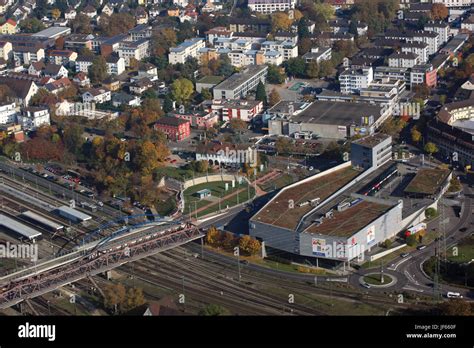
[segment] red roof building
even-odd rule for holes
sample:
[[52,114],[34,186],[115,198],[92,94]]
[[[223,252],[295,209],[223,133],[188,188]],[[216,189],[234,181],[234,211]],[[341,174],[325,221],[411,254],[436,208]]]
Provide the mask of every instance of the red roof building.
[[169,140],[174,141],[181,141],[189,137],[191,132],[190,129],[190,122],[187,120],[181,119],[174,117],[164,116],[155,123],[154,128],[161,131],[166,135]]

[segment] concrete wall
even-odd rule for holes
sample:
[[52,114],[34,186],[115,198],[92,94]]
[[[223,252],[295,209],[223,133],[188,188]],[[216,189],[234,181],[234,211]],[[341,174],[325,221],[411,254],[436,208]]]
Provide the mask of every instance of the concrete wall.
[[237,183],[239,182],[239,178],[248,182],[247,178],[234,175],[224,174],[216,174],[212,175],[199,177],[185,181],[183,185],[183,190],[184,190],[192,186],[208,182],[226,181],[230,181],[235,180],[236,184]]

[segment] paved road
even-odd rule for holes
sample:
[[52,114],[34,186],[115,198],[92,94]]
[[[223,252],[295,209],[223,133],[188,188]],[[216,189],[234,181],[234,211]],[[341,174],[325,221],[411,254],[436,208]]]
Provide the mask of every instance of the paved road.
[[[429,278],[423,270],[423,264],[431,257],[435,254],[436,242],[431,242],[425,249],[412,251],[409,257],[405,258],[399,257],[392,261],[393,266],[383,270],[397,279],[397,282],[388,288],[391,291],[412,291],[425,294],[429,296],[434,294],[434,287],[433,279]],[[446,245],[448,250],[471,232],[470,228],[472,225],[472,215],[471,190],[467,185],[463,185],[463,192],[464,196],[460,199],[462,202],[462,214],[455,224],[446,227]],[[474,292],[468,289],[453,285],[441,284],[441,295],[449,291],[458,292],[465,298],[474,299]],[[373,268],[356,271],[350,278],[351,284],[360,286],[360,279],[362,275],[380,271],[377,269]],[[388,291],[386,288],[371,287],[371,291]],[[462,232],[458,230],[463,227],[468,227],[468,232]]]

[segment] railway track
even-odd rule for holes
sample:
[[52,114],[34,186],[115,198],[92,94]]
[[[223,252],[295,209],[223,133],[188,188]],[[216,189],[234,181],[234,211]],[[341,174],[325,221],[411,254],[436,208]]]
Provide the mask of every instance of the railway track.
[[[187,266],[183,267],[176,261],[161,255],[156,258],[150,258],[143,260],[136,264],[134,272],[138,268],[145,275],[151,274],[155,277],[174,282],[175,286],[181,285],[181,279],[177,278],[177,273],[182,273],[185,278],[185,288],[190,288],[202,291],[211,291],[216,294],[224,293],[227,300],[230,297],[235,298],[239,304],[247,303],[256,309],[266,307],[272,310],[273,314],[282,314],[282,308],[289,307],[289,312],[293,311],[293,314],[308,315],[323,314],[296,304],[289,304],[287,299],[268,294],[263,294],[260,290],[228,277],[217,275],[215,271],[208,271],[201,268]],[[151,271],[158,268],[158,272]],[[254,311],[253,314],[259,313]]]

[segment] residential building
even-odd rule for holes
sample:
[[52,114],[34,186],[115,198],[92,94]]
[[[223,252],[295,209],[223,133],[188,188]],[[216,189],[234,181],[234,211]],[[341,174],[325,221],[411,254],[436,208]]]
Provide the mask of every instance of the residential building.
[[64,15],[65,19],[70,20],[74,20],[76,18],[77,14],[76,10],[74,8],[70,8],[64,12]]
[[225,121],[229,121],[232,119],[239,119],[248,122],[252,120],[256,115],[260,114],[263,110],[263,102],[259,101],[249,100],[213,100],[211,107],[212,112],[218,115],[220,120]]
[[89,67],[92,65],[94,58],[93,56],[80,56],[76,59],[75,64],[75,68],[76,72],[83,72],[87,74],[88,72]]
[[406,42],[423,42],[428,44],[428,55],[432,55],[436,53],[440,46],[440,36],[438,33],[430,31],[408,31],[403,32],[396,30],[388,30],[381,35],[385,39],[389,39],[400,40]]
[[93,50],[92,41],[94,39],[94,35],[90,34],[89,35],[85,34],[73,34],[66,37],[64,43],[64,48],[67,49],[77,52],[84,48],[86,48],[90,50]]
[[141,100],[139,96],[135,96],[122,92],[117,92],[119,93],[114,93],[112,96],[112,104],[114,107],[127,106],[135,107],[140,106],[141,102]]
[[443,21],[430,21],[424,26],[424,30],[434,32],[439,34],[439,38],[440,44],[441,45],[445,44],[448,40],[449,38],[450,28],[449,24]]
[[0,107],[0,125],[4,125],[14,123],[16,120],[17,114],[17,110],[16,103],[14,102],[9,102],[7,103],[3,103]]
[[90,18],[93,18],[97,16],[97,12],[95,8],[90,5],[87,5],[81,12]]
[[420,63],[420,61],[419,56],[411,52],[405,53],[396,52],[394,53],[388,57],[388,63],[389,67],[393,67],[410,68]]
[[18,115],[17,119],[23,130],[35,130],[43,125],[50,125],[50,115],[48,107],[28,107],[23,109],[20,115]]
[[149,79],[147,78],[143,78],[136,81],[129,86],[130,92],[134,93],[135,94],[140,95],[147,90],[153,86],[153,82]]
[[28,106],[31,99],[38,91],[38,87],[34,81],[30,80],[23,79],[15,77],[5,76],[0,76],[0,84],[8,85],[14,94],[14,101],[19,105]]
[[187,138],[189,138],[191,133],[190,128],[190,121],[174,117],[166,116],[162,117],[155,123],[154,128],[161,131],[166,135],[169,140],[174,141],[181,141]]
[[5,41],[0,41],[0,59],[7,61],[12,57],[12,46],[11,42]]
[[18,46],[13,48],[13,58],[17,66],[24,65],[28,65],[33,62],[41,61],[45,56],[44,49],[42,48],[27,46]]
[[193,111],[191,112],[177,113],[173,113],[173,116],[177,118],[189,121],[191,127],[202,128],[208,129],[212,127],[218,123],[219,119],[218,115],[212,112],[200,111]]
[[347,69],[340,74],[339,77],[340,87],[341,93],[346,94],[356,93],[362,88],[367,88],[374,78],[372,66],[360,69]]
[[424,64],[422,65],[417,65],[413,67],[410,72],[410,85],[412,89],[414,85],[421,84],[426,84],[430,88],[436,87],[437,83],[437,70],[433,68],[433,64]]
[[106,59],[107,69],[108,74],[120,75],[121,74],[125,71],[125,62],[124,58],[113,55],[109,55]]
[[118,49],[118,53],[119,57],[123,58],[125,62],[125,66],[130,66],[131,59],[135,59],[138,62],[145,58],[149,56],[149,43],[150,43],[149,39],[143,38],[145,39],[140,39],[136,41],[125,41],[121,42]]
[[46,64],[46,65],[42,71],[43,76],[49,76],[55,79],[59,79],[63,78],[68,77],[68,71],[63,65],[51,64]]
[[18,32],[19,31],[18,28],[17,23],[16,21],[12,19],[9,19],[4,22],[4,23],[0,25],[0,33],[3,34],[14,34]]
[[296,44],[291,41],[266,41],[261,44],[261,50],[265,52],[271,51],[275,51],[281,53],[283,61],[293,58],[298,57],[298,48],[297,44]]
[[428,62],[429,57],[428,52],[428,44],[427,44],[423,42],[412,42],[410,43],[402,43],[400,44],[400,48],[402,53],[411,53],[415,54],[419,57],[419,61],[420,63],[424,63]]
[[297,1],[295,0],[248,0],[248,6],[251,11],[267,14],[275,12],[285,12],[295,8]]
[[440,3],[444,5],[449,8],[459,8],[463,7],[465,8],[469,8],[473,5],[473,1],[471,0],[432,0],[433,5],[434,4],[436,3]]
[[107,89],[103,88],[94,88],[89,90],[82,94],[82,98],[84,103],[96,103],[98,104],[106,102],[111,100],[111,91]]
[[304,54],[302,57],[305,61],[307,63],[312,62],[310,61],[315,61],[319,64],[321,61],[330,60],[332,56],[332,48],[330,47],[313,47],[315,48],[311,48],[311,51]]
[[73,82],[80,86],[81,87],[86,87],[90,86],[90,80],[86,73],[82,72],[80,72],[73,78]]
[[186,40],[178,46],[170,49],[169,58],[169,64],[176,64],[180,63],[184,64],[188,58],[197,58],[199,49],[205,47],[205,43],[204,39],[200,38],[195,38]]
[[213,91],[214,99],[240,99],[256,88],[259,82],[265,83],[268,69],[267,65],[257,65],[253,66],[250,66],[241,72],[235,73],[221,83],[214,87]]
[[52,50],[47,53],[47,58],[49,62],[60,65],[70,65],[68,64],[74,65],[78,55],[75,51],[69,50]]

